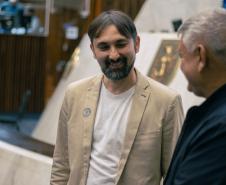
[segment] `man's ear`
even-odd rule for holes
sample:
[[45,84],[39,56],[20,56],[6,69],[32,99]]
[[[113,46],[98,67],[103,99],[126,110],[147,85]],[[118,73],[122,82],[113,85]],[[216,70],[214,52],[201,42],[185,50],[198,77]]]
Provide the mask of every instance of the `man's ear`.
[[138,53],[139,52],[140,44],[140,38],[141,37],[137,36],[135,42],[135,52]]
[[96,59],[96,57],[93,44],[91,42],[90,44],[90,48],[92,51],[94,59],[95,57]]
[[207,65],[207,51],[205,47],[203,46],[205,45],[199,44],[197,47],[197,53],[199,56],[198,66],[198,70],[199,72],[203,71],[203,70]]

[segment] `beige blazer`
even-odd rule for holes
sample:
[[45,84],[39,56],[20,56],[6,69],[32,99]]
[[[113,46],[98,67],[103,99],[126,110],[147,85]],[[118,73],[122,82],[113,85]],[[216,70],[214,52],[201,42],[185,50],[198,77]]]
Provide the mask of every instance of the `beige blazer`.
[[[128,126],[125,137],[124,146],[120,160],[115,184],[120,185],[159,185],[161,180],[166,174],[175,145],[180,131],[183,118],[183,111],[180,96],[168,88],[155,81],[143,76],[141,73],[137,72],[138,78],[135,89],[135,93],[133,97],[133,101],[128,121]],[[91,150],[93,129],[101,84],[102,75],[72,83],[68,88],[64,100],[60,114],[57,138],[53,159],[53,162],[50,185],[85,185],[88,173]]]

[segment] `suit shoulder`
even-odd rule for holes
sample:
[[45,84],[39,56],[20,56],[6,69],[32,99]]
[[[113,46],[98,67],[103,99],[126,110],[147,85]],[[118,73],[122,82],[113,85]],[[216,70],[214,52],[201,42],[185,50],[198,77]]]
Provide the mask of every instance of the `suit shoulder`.
[[151,90],[152,93],[156,93],[160,95],[159,96],[173,97],[178,96],[179,96],[179,93],[165,85],[164,85],[159,82],[148,77],[147,78],[147,79],[149,83]]
[[99,79],[97,78],[101,78],[101,75],[96,75],[94,76],[89,77],[76,81],[71,83],[67,86],[66,93],[69,93],[79,91],[79,92],[88,88],[92,86],[93,83],[97,80]]

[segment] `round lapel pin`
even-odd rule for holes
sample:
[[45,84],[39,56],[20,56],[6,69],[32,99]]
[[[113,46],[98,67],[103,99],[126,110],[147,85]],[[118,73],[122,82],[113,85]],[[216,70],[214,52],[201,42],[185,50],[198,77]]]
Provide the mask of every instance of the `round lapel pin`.
[[91,109],[89,108],[85,108],[83,111],[83,115],[84,117],[88,117],[91,113]]

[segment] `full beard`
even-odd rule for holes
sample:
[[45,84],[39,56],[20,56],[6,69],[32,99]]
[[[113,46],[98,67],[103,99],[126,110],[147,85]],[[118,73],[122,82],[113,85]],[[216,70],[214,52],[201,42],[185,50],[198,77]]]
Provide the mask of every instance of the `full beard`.
[[102,71],[108,79],[115,80],[113,81],[121,80],[127,77],[129,74],[133,66],[134,62],[133,62],[130,64],[128,64],[128,59],[125,57],[120,57],[115,61],[108,58],[103,62],[105,63],[101,65],[101,69]]

